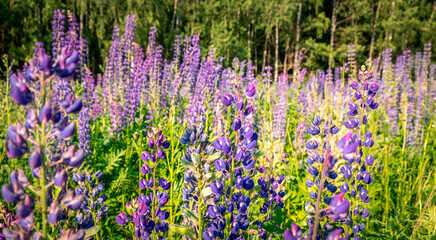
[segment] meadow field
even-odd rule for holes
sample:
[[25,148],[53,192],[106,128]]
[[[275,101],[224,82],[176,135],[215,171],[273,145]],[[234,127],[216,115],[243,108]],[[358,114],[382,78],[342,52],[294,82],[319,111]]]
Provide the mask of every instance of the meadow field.
[[149,27],[147,44],[138,41],[136,25],[141,23],[141,17],[134,14],[123,16],[123,25],[113,27],[107,54],[100,65],[89,52],[97,46],[82,35],[80,21],[72,11],[56,10],[50,16],[51,34],[48,42],[33,41],[33,54],[24,58],[9,53],[2,56],[0,88],[0,229],[0,240],[5,239],[191,239],[195,240],[230,239],[283,239],[287,240],[318,239],[436,239],[436,65],[432,54],[435,42],[429,41],[419,46],[416,51],[387,46],[369,56],[362,56],[361,48],[351,42],[322,63],[325,69],[317,68],[306,48],[296,49],[286,69],[286,61],[269,61],[270,50],[257,58],[232,59],[218,46],[204,46],[201,33],[183,33],[159,43],[159,27]]

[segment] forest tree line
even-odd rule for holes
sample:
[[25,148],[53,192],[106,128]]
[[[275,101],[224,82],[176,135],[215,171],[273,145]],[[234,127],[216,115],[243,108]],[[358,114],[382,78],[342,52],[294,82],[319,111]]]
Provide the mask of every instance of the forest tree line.
[[422,51],[424,43],[436,43],[436,25],[435,21],[436,1],[416,0],[333,0],[329,1],[313,0],[249,0],[245,1],[227,0],[144,0],[69,0],[65,1],[47,0],[1,0],[0,13],[1,40],[0,45],[1,55],[7,54],[19,62],[23,62],[32,55],[35,42],[43,42],[47,48],[51,48],[52,28],[51,23],[54,9],[66,9],[74,12],[80,23],[80,33],[88,44],[88,66],[96,72],[102,72],[105,58],[109,50],[113,28],[116,24],[122,31],[128,14],[136,14],[136,40],[143,47],[147,46],[149,29],[153,26],[157,27],[157,41],[165,47],[164,58],[172,55],[171,49],[176,35],[184,36],[200,33],[202,55],[206,55],[211,45],[215,47],[216,55],[223,56],[225,64],[231,64],[233,58],[251,59],[259,72],[266,66],[272,66],[276,70],[275,74],[284,71],[292,73],[301,50],[303,56],[301,67],[312,69],[326,69],[340,66],[347,61],[348,46],[355,45],[356,61],[361,65],[368,58],[373,59],[388,47],[392,48],[394,54],[401,54],[403,50]]

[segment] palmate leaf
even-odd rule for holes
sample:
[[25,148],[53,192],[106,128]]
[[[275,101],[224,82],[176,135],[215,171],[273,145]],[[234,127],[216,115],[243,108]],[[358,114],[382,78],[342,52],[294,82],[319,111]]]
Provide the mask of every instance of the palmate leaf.
[[275,234],[277,231],[279,234],[283,234],[284,230],[281,229],[274,224],[275,223],[269,222],[265,222],[262,226],[262,228],[266,230],[267,232],[271,234]]
[[209,181],[213,181],[221,177],[222,176],[222,172],[216,172],[214,173],[209,173],[205,175],[206,179]]
[[216,160],[220,158],[221,154],[221,152],[216,152],[212,154],[207,156],[206,159],[208,162],[211,162]]
[[289,193],[285,195],[282,199],[282,201],[285,201],[292,195]]
[[213,193],[210,187],[208,187],[206,188],[201,191],[202,197],[206,198],[213,194]]
[[188,228],[186,227],[174,224],[169,224],[169,227],[170,231],[171,231],[184,236],[192,239],[196,239],[196,234]]
[[192,153],[191,156],[191,158],[195,166],[198,166],[200,162],[200,159],[198,154],[196,153]]
[[282,209],[280,207],[276,207],[273,214],[273,219],[279,226],[283,223],[284,219],[284,215]]
[[96,234],[98,234],[96,233],[100,230],[100,226],[95,226],[93,227],[92,227],[86,230],[84,239],[87,239],[91,237]]
[[211,138],[209,140],[210,143],[214,143],[217,138],[218,140],[219,136],[220,135],[216,135]]
[[182,207],[180,208],[183,215],[196,224],[198,223],[198,219],[196,215],[188,209],[184,207]]
[[195,171],[196,169],[196,168],[192,162],[187,161],[183,159],[181,159],[181,161],[182,165],[186,167],[186,168],[192,170],[190,171]]
[[256,151],[256,153],[254,155],[255,158],[257,158],[261,157],[266,154],[266,150],[268,150],[268,148],[263,148],[263,149]]

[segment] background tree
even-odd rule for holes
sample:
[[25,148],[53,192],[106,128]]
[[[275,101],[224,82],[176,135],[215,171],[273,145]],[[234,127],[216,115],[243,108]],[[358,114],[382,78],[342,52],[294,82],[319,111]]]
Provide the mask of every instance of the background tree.
[[[322,68],[335,67],[347,60],[347,45],[355,45],[357,63],[363,63],[367,57],[376,58],[386,47],[391,47],[396,55],[406,48],[414,51],[423,50],[423,44],[427,42],[436,43],[435,1],[417,0],[408,1],[402,0],[337,0],[333,1],[311,0],[275,0],[271,1],[253,0],[242,1],[232,0],[196,0],[192,1],[182,0],[65,0],[61,1],[45,0],[2,0],[0,4],[0,26],[1,30],[0,54],[7,54],[21,63],[25,61],[27,56],[31,56],[35,42],[42,42],[48,45],[51,41],[51,20],[54,10],[61,8],[72,10],[80,21],[81,33],[88,42],[88,52],[87,65],[96,72],[102,72],[104,60],[107,55],[114,25],[123,28],[126,14],[137,14],[136,39],[143,47],[147,45],[149,27],[157,26],[158,43],[164,45],[164,58],[172,53],[173,42],[176,35],[189,35],[200,32],[203,54],[207,54],[212,44],[218,56],[223,56],[226,64],[230,64],[235,57],[242,59],[252,59],[257,71],[262,71],[265,66],[276,66],[278,72],[294,72],[299,51],[303,52],[304,58],[301,66],[313,69]],[[336,24],[331,23],[336,14]]]

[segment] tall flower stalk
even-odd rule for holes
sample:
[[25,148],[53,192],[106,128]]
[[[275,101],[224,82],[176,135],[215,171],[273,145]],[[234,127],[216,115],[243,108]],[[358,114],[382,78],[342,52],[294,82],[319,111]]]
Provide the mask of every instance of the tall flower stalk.
[[[341,192],[346,193],[349,191],[352,198],[352,207],[347,218],[347,225],[351,227],[350,237],[360,238],[359,233],[365,229],[364,221],[371,214],[365,206],[370,202],[367,186],[372,184],[374,180],[370,172],[370,169],[375,160],[370,151],[374,144],[368,119],[371,119],[371,111],[377,109],[379,105],[375,98],[379,87],[377,83],[371,83],[372,79],[372,73],[363,66],[359,71],[358,78],[359,82],[355,81],[350,85],[354,92],[354,100],[349,101],[349,113],[350,119],[343,124],[351,131],[337,144],[342,148],[343,157],[348,163],[340,169],[344,177],[347,180],[341,188]],[[351,141],[358,143],[358,153],[350,157],[345,146]]]
[[[74,211],[78,209],[84,195],[76,195],[70,190],[66,190],[68,178],[68,171],[81,166],[85,156],[82,149],[75,150],[75,145],[69,143],[76,131],[76,125],[75,121],[69,121],[69,117],[80,112],[82,105],[81,99],[74,96],[72,92],[62,99],[62,103],[58,108],[51,102],[53,81],[57,76],[71,82],[79,59],[78,52],[72,51],[69,55],[64,47],[56,57],[56,61],[52,61],[51,57],[46,54],[43,48],[39,48],[38,61],[31,61],[25,73],[19,71],[11,76],[11,95],[17,105],[29,106],[24,124],[19,122],[8,127],[6,142],[6,151],[8,158],[13,159],[20,158],[30,151],[28,161],[33,177],[39,178],[39,186],[32,186],[24,170],[20,169],[11,173],[11,184],[5,184],[2,188],[2,194],[5,201],[9,203],[19,202],[16,206],[16,212],[21,223],[13,229],[4,228],[3,233],[6,237],[15,239],[17,235],[24,236],[31,234],[37,239],[47,239],[49,235],[48,223],[57,226],[62,229],[58,222],[64,218],[62,211],[70,210]],[[34,195],[39,198],[41,205],[41,229],[36,228],[34,221],[34,215],[35,204]],[[84,231],[61,231],[60,235],[73,234],[79,239],[84,238]],[[60,189],[57,199],[53,201],[53,190],[56,186]],[[58,139],[63,140],[62,144],[54,148],[51,147],[57,143]],[[31,192],[35,195],[26,192]]]
[[[126,204],[129,215],[127,215],[122,211],[115,219],[116,223],[122,226],[130,222],[135,226],[134,236],[136,238],[149,239],[162,239],[162,236],[168,231],[169,226],[166,220],[169,218],[170,213],[164,208],[168,201],[168,195],[167,191],[171,188],[171,183],[167,180],[163,178],[157,180],[156,171],[160,162],[166,158],[166,154],[163,150],[170,148],[170,143],[166,140],[160,129],[153,128],[147,132],[148,137],[148,146],[151,152],[144,151],[141,158],[145,163],[141,169],[141,173],[149,178],[141,179],[138,184],[141,190],[149,189],[146,194],[140,194],[140,196],[131,200],[131,202]],[[151,169],[148,164],[153,164]]]

